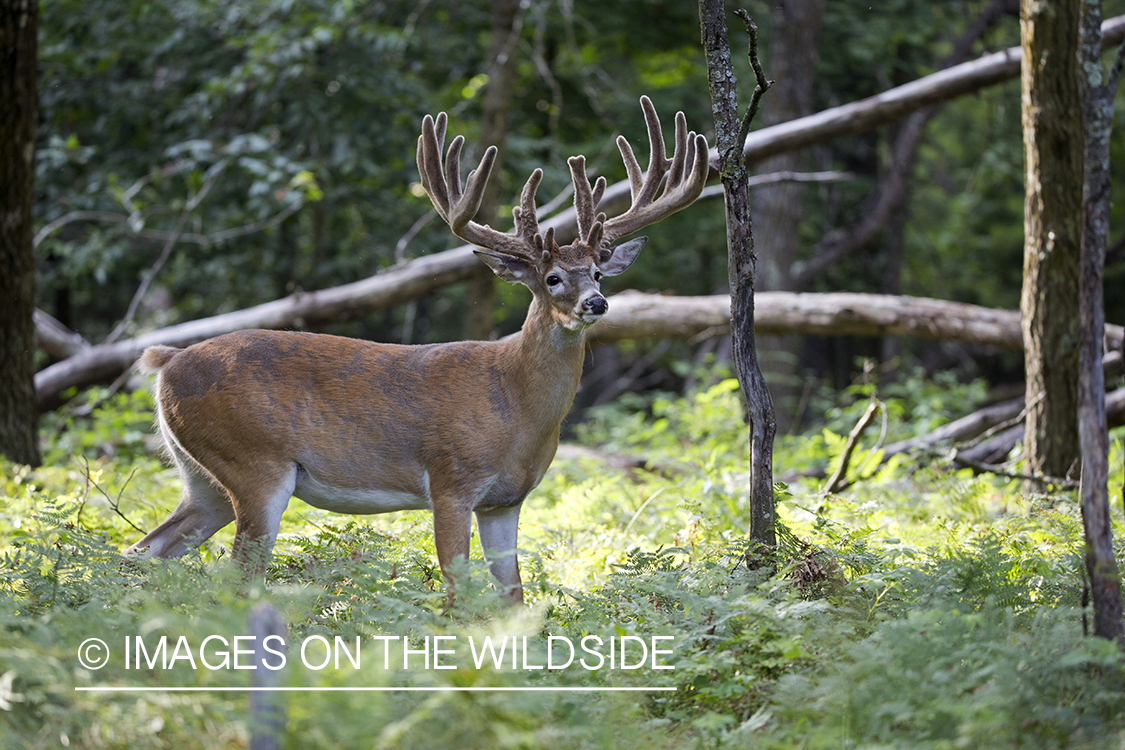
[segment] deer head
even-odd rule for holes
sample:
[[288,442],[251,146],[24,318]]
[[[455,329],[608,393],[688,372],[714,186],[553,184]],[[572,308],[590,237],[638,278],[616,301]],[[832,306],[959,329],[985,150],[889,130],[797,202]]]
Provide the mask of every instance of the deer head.
[[571,157],[568,161],[574,186],[578,236],[571,244],[558,246],[552,228],[540,233],[534,197],[544,174],[537,168],[525,183],[519,206],[513,208],[514,234],[506,234],[473,221],[496,157],[496,147],[490,147],[462,186],[459,163],[464,137],[456,136],[442,160],[447,123],[446,114],[424,118],[416,156],[423,187],[439,213],[458,237],[486,249],[474,251],[502,280],[527,285],[538,303],[562,329],[579,332],[593,324],[608,311],[608,302],[599,289],[601,277],[619,275],[631,265],[648,238],[640,237],[613,246],[614,241],[689,205],[701,194],[707,175],[707,139],[688,130],[683,112],[677,113],[675,150],[671,159],[667,158],[659,118],[647,95],[640,99],[648,128],[650,151],[649,167],[643,174],[628,142],[621,136],[617,140],[631,185],[632,205],[623,215],[610,219],[596,210],[606,188],[605,178],[600,176],[592,187],[586,174],[584,155]]

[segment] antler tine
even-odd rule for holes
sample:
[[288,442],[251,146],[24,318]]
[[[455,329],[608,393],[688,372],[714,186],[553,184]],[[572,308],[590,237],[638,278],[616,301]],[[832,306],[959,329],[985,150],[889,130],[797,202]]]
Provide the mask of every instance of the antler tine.
[[[608,242],[653,223],[691,204],[702,192],[708,172],[706,137],[687,131],[686,119],[681,111],[675,118],[675,146],[672,160],[667,159],[659,121],[652,101],[646,95],[640,99],[648,128],[651,152],[648,170],[642,178],[639,166],[627,141],[622,137],[617,138],[630,182],[633,205],[624,213],[605,222],[604,241]],[[654,197],[662,182],[664,186],[659,198]]]
[[[594,185],[591,196],[593,208],[596,210],[600,203],[607,186],[606,180],[604,176],[599,176]],[[603,218],[600,220],[604,220],[604,214],[597,214]]]
[[[433,119],[428,113],[423,119],[422,132],[418,141],[417,157],[419,172],[423,187],[441,216],[448,221],[449,197],[444,178],[440,170],[440,154],[444,141],[446,118],[445,113],[439,113],[437,127]],[[438,129],[442,135],[439,140]]]
[[666,157],[665,146],[661,126],[654,105],[647,96],[641,96],[641,103],[647,126],[650,149],[649,164],[640,193],[640,199],[645,202],[651,201],[657,190],[660,182],[669,167],[670,163]]
[[686,123],[686,118],[682,111],[676,113],[675,122],[675,143],[673,157],[668,174],[666,185],[678,185],[682,179],[684,167],[688,157],[689,139]]
[[588,236],[594,222],[594,206],[592,192],[585,169],[585,155],[578,155],[569,158],[568,163],[571,173],[574,190],[574,201],[579,238],[584,241]]
[[513,208],[513,216],[515,225],[516,235],[522,238],[528,245],[528,256],[534,258],[534,252],[542,249],[543,238],[540,233],[537,217],[537,210],[535,202],[536,193],[543,176],[542,170],[537,168],[529,177],[521,193],[520,206]]
[[[579,233],[579,239],[593,247],[597,244],[591,241],[593,229],[597,224],[605,219],[604,214],[597,213],[597,207],[606,189],[606,181],[604,177],[599,176],[592,188],[585,170],[585,158],[582,154],[568,159],[574,189],[574,203]],[[599,229],[597,238],[600,243],[601,233]]]
[[635,202],[643,184],[643,176],[638,161],[637,161],[629,143],[623,136],[618,136],[616,141],[625,166],[630,185],[631,198]]
[[458,135],[452,142],[446,154],[444,165],[445,182],[451,204],[456,206],[462,199],[462,189],[459,163],[464,140],[464,136]]

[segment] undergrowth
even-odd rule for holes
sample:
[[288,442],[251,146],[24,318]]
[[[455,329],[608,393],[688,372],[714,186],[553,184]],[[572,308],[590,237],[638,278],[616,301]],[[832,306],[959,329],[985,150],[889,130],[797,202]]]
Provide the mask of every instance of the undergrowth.
[[[520,555],[529,606],[514,610],[503,603],[479,557],[465,564],[455,606],[449,611],[426,513],[361,518],[332,516],[293,500],[264,579],[245,579],[228,563],[229,529],[181,560],[153,563],[123,558],[119,552],[160,521],[178,499],[179,481],[149,450],[146,397],[97,395],[53,424],[44,469],[0,464],[0,747],[242,748],[255,728],[245,692],[94,692],[75,689],[105,686],[244,688],[256,671],[204,666],[233,653],[253,611],[268,601],[286,623],[287,665],[272,676],[284,688],[285,747],[469,748],[674,747],[1120,747],[1125,740],[1125,671],[1117,646],[1083,634],[1081,523],[1073,495],[1027,496],[1013,480],[950,470],[933,458],[882,465],[869,442],[854,457],[851,489],[825,496],[815,476],[830,467],[868,393],[859,386],[811,433],[778,444],[779,547],[772,556],[747,556],[746,432],[735,386],[728,380],[688,398],[660,398],[635,410],[611,405],[579,428],[579,438],[595,452],[557,462],[523,509]],[[927,386],[914,383],[889,400],[894,432],[903,436],[954,416]],[[392,686],[419,688],[647,688],[636,692],[393,692],[325,690]],[[300,644],[339,644],[344,662],[316,670],[300,662]],[[101,669],[84,668],[77,655],[88,638],[104,639],[113,655]],[[479,658],[484,637],[520,647],[517,660]],[[1114,516],[1120,518],[1122,446],[1117,434],[1112,449]],[[644,643],[643,667],[609,666],[610,641],[628,646],[634,664]],[[642,457],[646,469],[614,470],[596,452]],[[125,637],[144,641],[145,664],[124,662]],[[580,649],[566,669],[546,668],[566,656],[564,640]],[[147,661],[163,636],[172,662]],[[975,384],[952,401],[966,408],[979,394]],[[403,665],[402,638],[414,652]]]

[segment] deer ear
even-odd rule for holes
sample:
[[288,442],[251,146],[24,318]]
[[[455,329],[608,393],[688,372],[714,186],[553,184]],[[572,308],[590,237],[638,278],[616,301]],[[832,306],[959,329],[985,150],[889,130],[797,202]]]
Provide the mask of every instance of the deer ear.
[[498,277],[509,282],[527,284],[527,280],[532,267],[528,259],[502,253],[490,252],[479,250],[474,250],[475,254],[489,266]]
[[646,242],[648,237],[639,237],[616,246],[600,251],[598,266],[602,273],[607,276],[615,276],[625,271],[633,262]]

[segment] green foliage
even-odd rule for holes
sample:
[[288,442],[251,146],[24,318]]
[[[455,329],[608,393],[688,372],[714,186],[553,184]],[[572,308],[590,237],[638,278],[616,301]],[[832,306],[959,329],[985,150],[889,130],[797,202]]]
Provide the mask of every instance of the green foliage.
[[[526,505],[521,530],[528,609],[512,611],[500,598],[481,559],[461,566],[458,604],[448,612],[427,513],[410,513],[359,520],[328,515],[293,501],[264,581],[246,580],[225,560],[225,536],[180,561],[147,563],[118,555],[177,500],[175,474],[137,452],[93,455],[98,439],[135,423],[97,408],[60,426],[52,451],[72,444],[92,453],[79,464],[30,470],[5,464],[0,473],[0,745],[107,747],[245,747],[251,728],[243,693],[85,693],[74,689],[94,685],[244,687],[247,673],[175,662],[167,669],[126,669],[120,658],[95,672],[76,662],[78,644],[95,636],[120,649],[125,635],[198,644],[209,635],[243,636],[251,609],[268,599],[288,622],[289,664],[279,675],[287,694],[287,747],[431,747],[439,741],[475,747],[791,747],[1117,746],[1125,735],[1125,682],[1118,647],[1081,635],[1081,518],[1070,496],[1024,498],[1012,482],[905,461],[825,500],[813,480],[799,478],[778,487],[782,525],[776,555],[747,557],[744,539],[746,434],[736,388],[726,380],[687,398],[657,397],[644,413],[613,404],[579,431],[596,450],[645,456],[650,468],[619,472],[590,457],[558,462]],[[475,669],[466,641],[486,637],[528,639],[527,664],[546,662],[546,637],[670,638],[669,670],[527,670],[485,662]],[[310,688],[387,687],[675,687],[675,691],[641,694],[523,693],[387,693],[307,692]],[[361,668],[315,670],[299,667],[295,645],[312,636],[361,643]],[[377,637],[409,638],[412,647],[441,635],[454,644],[455,670],[405,668]],[[936,415],[953,416],[973,390],[954,394],[955,408],[932,399],[933,384],[906,385],[899,404],[904,423],[927,429]],[[778,448],[777,464],[830,458],[823,431]],[[1113,440],[1113,487],[1120,493],[1122,443]],[[140,407],[125,396],[115,396],[122,411]]]
[[124,465],[144,458],[151,452],[147,439],[153,436],[153,400],[150,393],[144,389],[111,393],[105,389],[96,387],[85,391],[68,402],[65,408],[45,414],[41,423],[42,430],[51,436],[43,460],[48,465],[65,463],[79,457],[90,459],[106,456],[118,458]]

